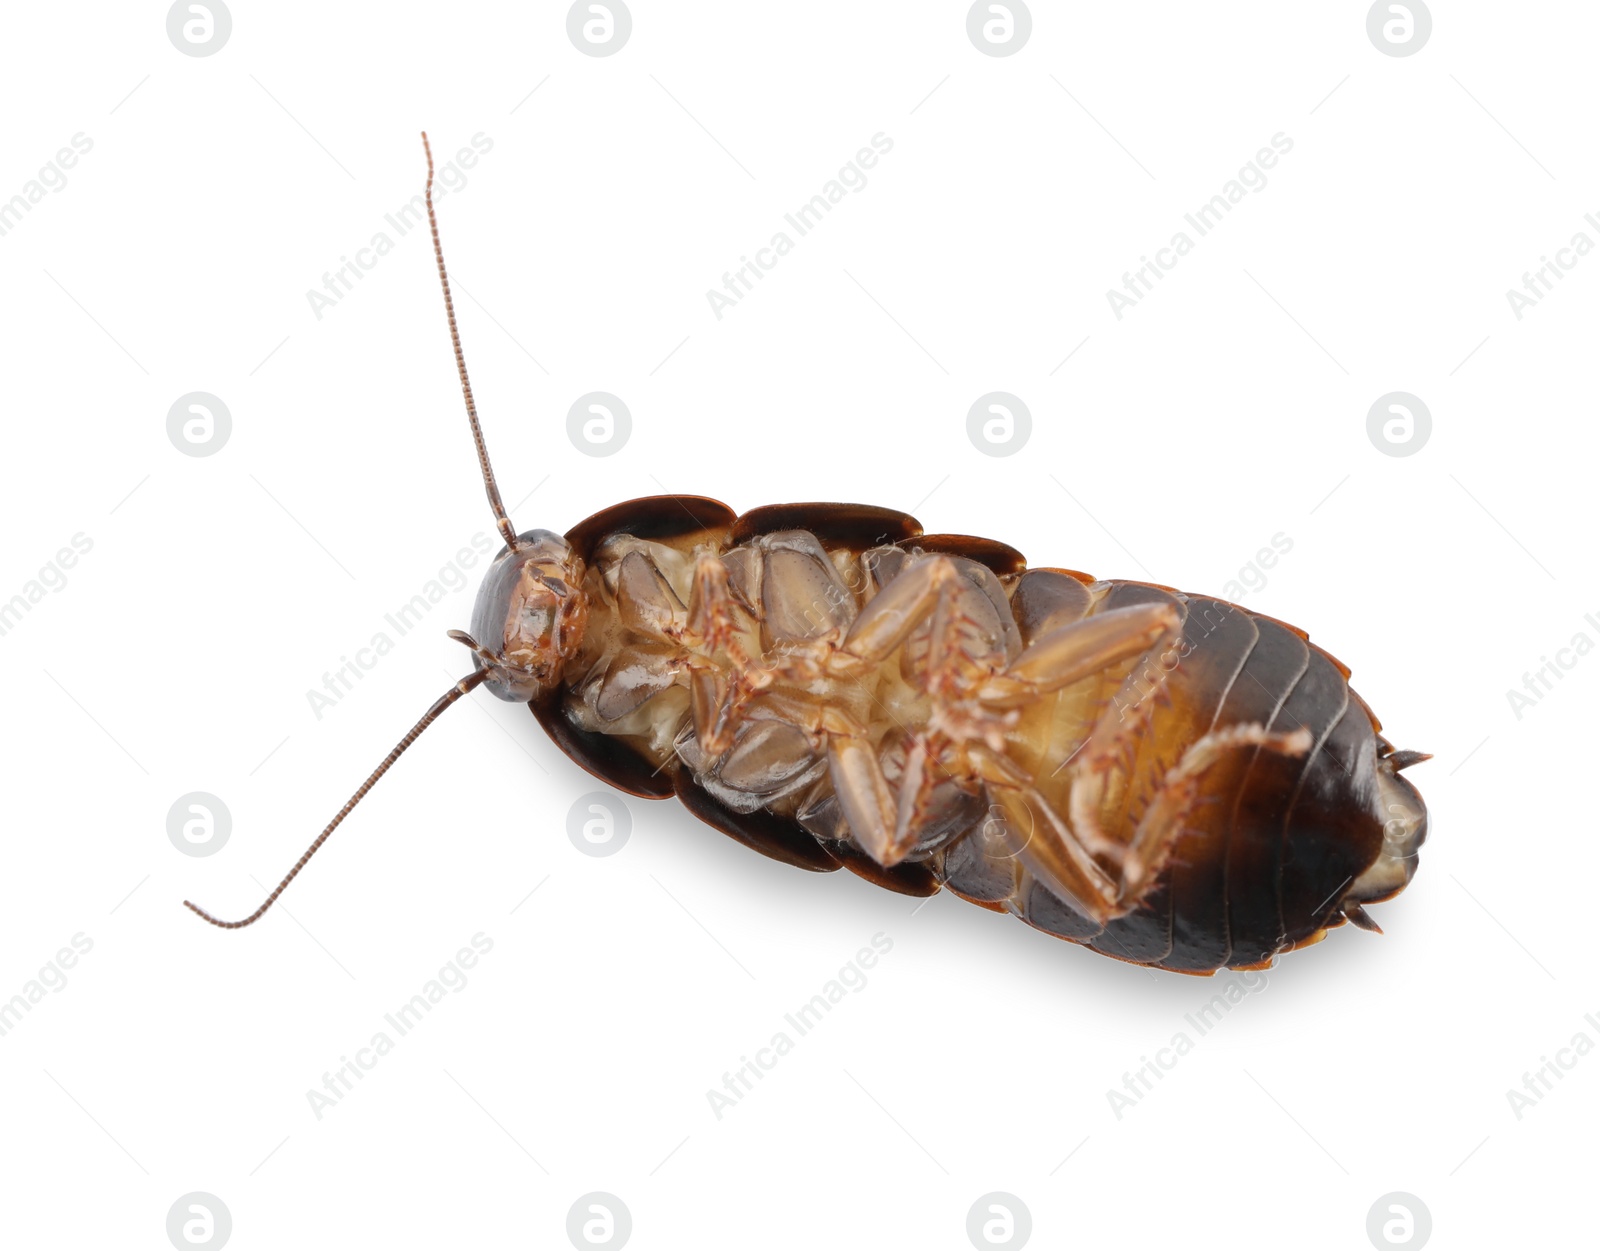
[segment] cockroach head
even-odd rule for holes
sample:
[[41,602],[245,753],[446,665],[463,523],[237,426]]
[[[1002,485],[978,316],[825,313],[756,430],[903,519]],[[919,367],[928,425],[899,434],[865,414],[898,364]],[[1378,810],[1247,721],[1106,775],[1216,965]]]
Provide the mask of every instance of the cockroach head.
[[567,662],[580,652],[588,620],[588,602],[583,588],[584,564],[562,536],[542,529],[518,534],[516,547],[502,550],[488,570],[478,592],[471,620],[473,640],[461,638],[474,648],[476,669],[490,671],[486,686],[501,699],[526,703],[561,683]]

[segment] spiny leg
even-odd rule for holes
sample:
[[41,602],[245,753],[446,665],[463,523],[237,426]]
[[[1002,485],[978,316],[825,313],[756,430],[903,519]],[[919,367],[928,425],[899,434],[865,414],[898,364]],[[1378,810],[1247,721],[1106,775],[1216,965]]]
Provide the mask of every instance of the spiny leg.
[[1052,805],[1009,759],[982,746],[971,746],[967,754],[1005,816],[1008,829],[1023,841],[1013,850],[1024,866],[1061,900],[1102,925],[1117,912],[1118,883],[1096,862],[1090,848],[1060,816]]
[[[932,818],[933,791],[949,773],[944,760],[952,741],[976,736],[999,740],[999,728],[1009,720],[961,697],[972,661],[962,645],[969,624],[958,604],[962,576],[952,560],[936,555],[909,566],[867,604],[837,644],[825,638],[795,641],[774,668],[737,670],[731,679],[710,672],[691,675],[691,694],[697,729],[707,753],[725,750],[738,719],[755,715],[787,720],[827,742],[829,773],[841,810],[856,842],[882,867],[893,867],[908,855]],[[864,727],[839,711],[826,715],[803,696],[769,688],[776,682],[803,684],[825,675],[837,678],[864,677],[889,657],[925,622],[931,630],[922,683],[936,704],[932,724],[909,743],[898,794],[885,775],[877,749]],[[710,631],[716,607],[727,595],[724,570],[720,584],[714,571],[702,581],[698,569],[691,609],[691,628]]]
[[[771,686],[772,674],[754,663],[741,644],[737,613],[741,611],[729,587],[727,568],[718,556],[703,551],[697,560],[692,581],[686,636],[697,656],[689,661],[691,712],[701,750],[709,758],[719,757],[731,747],[734,733],[750,698]],[[720,651],[727,657],[727,666],[719,665],[713,658]]]
[[820,738],[825,738],[830,780],[852,837],[878,865],[889,869],[903,861],[938,816],[934,790],[948,778],[927,733],[912,736],[897,784],[889,781],[875,743],[866,736],[868,730],[844,712],[824,701],[817,701],[816,710],[807,716],[806,697],[775,691],[752,707],[753,714],[781,716]]
[[1067,808],[1072,827],[1086,844],[1097,853],[1121,856],[1124,845],[1102,831],[1099,819],[1111,775],[1119,771],[1126,775],[1130,772],[1140,742],[1153,720],[1154,702],[1147,699],[1136,702],[1130,711],[1120,707],[1114,721],[1104,714],[1084,742],[1068,761]]
[[933,556],[913,564],[891,580],[887,586],[869,601],[852,623],[838,649],[836,667],[856,668],[882,662],[902,644],[917,627],[934,615],[944,594],[955,586],[961,574],[948,557]]
[[[857,788],[850,801],[868,826],[865,839],[851,823],[858,840],[880,865],[891,867],[904,859],[939,819],[937,790],[957,774],[971,774],[960,762],[959,744],[970,738],[990,740],[997,750],[1003,745],[1002,732],[1016,716],[994,715],[967,697],[973,682],[988,670],[973,671],[978,662],[966,650],[973,623],[961,608],[962,576],[952,560],[936,555],[903,569],[864,609],[841,644],[835,667],[881,663],[926,623],[929,633],[926,655],[920,662],[921,684],[934,704],[927,727],[909,737],[897,788],[890,785],[875,751],[851,760],[832,745],[830,756],[836,788],[841,780]],[[878,796],[888,796],[889,804],[875,802]],[[853,776],[846,764],[853,764],[860,774]],[[847,807],[846,795],[840,794],[841,807]]]
[[955,602],[960,573],[949,559],[936,557],[915,564],[890,582],[859,616],[840,648],[846,657],[864,663],[883,660],[927,620],[931,632],[925,684],[935,703],[929,729],[911,740],[892,818],[881,798],[891,792],[878,760],[852,755],[849,768],[833,768],[836,788],[842,780],[856,788],[850,800],[861,821],[868,823],[863,846],[885,867],[900,860],[913,848],[926,821],[933,788],[955,771],[992,783],[1019,829],[1029,830],[1039,843],[1031,857],[1043,878],[1095,916],[1114,907],[1118,888],[1094,860],[1093,852],[1122,849],[1093,829],[1087,839],[1076,837],[1041,793],[1004,758],[1003,731],[1016,714],[1000,715],[998,709],[1026,702],[1148,650],[1177,629],[1178,615],[1169,604],[1137,605],[1064,626],[1035,640],[1003,673],[985,678],[974,699],[962,699],[961,615]]
[[927,734],[916,734],[909,745],[899,781],[894,828],[894,849],[902,858],[916,841],[916,832],[926,824],[935,789],[941,780],[936,748],[932,748]]
[[1258,747],[1292,756],[1302,756],[1312,747],[1311,733],[1303,727],[1288,733],[1272,733],[1257,723],[1235,725],[1207,733],[1190,746],[1176,765],[1171,768],[1145,810],[1122,859],[1118,904],[1135,903],[1164,865],[1200,793],[1200,782],[1207,771],[1229,751],[1247,747]]
[[[885,775],[875,742],[867,737],[867,728],[839,708],[828,708],[797,691],[770,690],[744,710],[746,715],[786,719],[825,742],[829,774],[841,811],[855,841],[877,863],[887,869],[901,862],[918,840],[920,801],[930,782],[926,767],[931,764],[926,740],[913,744],[902,786],[914,775],[912,797],[898,796]],[[805,686],[824,676],[847,679],[865,675],[885,660],[924,622],[934,617],[936,635],[959,626],[959,616],[948,603],[961,575],[951,560],[935,556],[908,568],[869,601],[841,640],[796,640],[767,674],[767,681]],[[936,639],[932,657],[942,666],[950,657]],[[731,694],[724,706],[735,706]]]
[[[1175,636],[1181,618],[1170,603],[1146,603],[1110,611],[1062,625],[1037,637],[1005,671],[989,679],[978,691],[978,699],[992,708],[1016,707],[1144,653]],[[1100,830],[1097,815],[1107,775],[1129,754],[1149,722],[1149,701],[1142,701],[1132,717],[1120,716],[1116,722],[1102,721],[1080,751],[1069,793],[1069,819],[1078,841],[1094,854],[1119,855],[1122,846]]]
[[1111,873],[1095,861],[1090,842],[1082,837],[1082,818],[1075,812],[1072,824],[1063,821],[1045,797],[1022,777],[1011,762],[977,747],[969,752],[1013,829],[1027,841],[1016,850],[1020,861],[1057,896],[1089,918],[1100,923],[1134,910],[1165,864],[1198,797],[1202,776],[1228,751],[1254,746],[1298,756],[1311,748],[1311,737],[1303,728],[1290,733],[1271,733],[1258,724],[1245,724],[1207,734],[1195,742],[1167,774],[1126,847],[1110,842],[1093,850],[1110,856],[1117,862]]
[[[934,702],[927,729],[909,742],[888,852],[897,860],[907,855],[928,823],[935,786],[957,774],[977,780],[985,773],[963,754],[968,745],[984,744],[981,759],[992,764],[1003,760],[1005,732],[1015,723],[1018,706],[1149,649],[1176,631],[1180,618],[1170,604],[1138,605],[1070,624],[1041,636],[998,675],[968,654],[963,643],[971,623],[959,608],[960,572],[948,558],[936,557],[912,565],[891,581],[858,618],[840,648],[845,656],[865,663],[884,659],[926,621],[930,633],[922,684]],[[1073,852],[1052,873],[1065,890],[1070,880],[1089,907],[1104,907],[1115,892],[1088,852],[1109,840],[1093,842],[1084,850],[1075,839]],[[1046,800],[1019,775],[1007,773],[1005,779],[1012,803],[1033,806],[1049,816],[1027,822],[1049,827],[1045,838],[1053,847],[1071,835]],[[988,769],[989,780],[999,781],[995,766]]]
[[873,860],[886,868],[903,860],[904,851],[897,851],[895,837],[897,806],[872,741],[861,737],[838,735],[830,737],[828,745],[829,773],[842,813],[854,839]]
[[970,741],[984,741],[996,752],[1004,751],[1004,735],[1019,718],[1016,712],[995,713],[971,698],[973,685],[988,675],[990,661],[969,655],[975,623],[962,607],[963,583],[934,573],[929,579],[934,587],[931,606],[927,611],[927,646],[920,660],[921,684],[932,702],[927,725],[909,737],[899,778],[893,852],[898,859],[904,857],[939,823],[941,796],[948,802],[955,777],[971,779],[971,770],[961,759],[960,746]]
[[[1029,840],[1018,856],[1053,893],[1101,924],[1135,905],[1140,891],[1164,857],[1188,806],[1181,799],[1197,786],[1197,778],[1232,740],[1203,738],[1185,758],[1191,769],[1169,779],[1173,791],[1162,811],[1178,814],[1164,825],[1158,812],[1139,828],[1147,838],[1136,853],[1106,834],[1099,825],[1099,812],[1110,773],[1126,765],[1153,716],[1154,700],[1143,699],[1132,709],[1101,720],[1070,766],[1067,821],[1010,761],[983,748],[968,751],[1013,826]],[[1181,617],[1170,603],[1149,603],[1110,611],[1066,624],[1037,637],[1009,667],[982,685],[977,697],[991,707],[1014,707],[1138,656],[1175,637]],[[1101,866],[1097,855],[1117,866],[1114,875]],[[1156,835],[1170,825],[1166,840]]]
[[739,634],[736,618],[737,603],[730,588],[727,567],[719,557],[708,551],[701,551],[698,555],[692,577],[688,621],[689,633],[708,654],[733,644]]
[[977,693],[981,700],[1001,706],[1026,702],[1144,653],[1176,631],[1181,619],[1171,604],[1150,602],[1117,609],[1066,624],[1038,636],[1005,671],[988,680]]

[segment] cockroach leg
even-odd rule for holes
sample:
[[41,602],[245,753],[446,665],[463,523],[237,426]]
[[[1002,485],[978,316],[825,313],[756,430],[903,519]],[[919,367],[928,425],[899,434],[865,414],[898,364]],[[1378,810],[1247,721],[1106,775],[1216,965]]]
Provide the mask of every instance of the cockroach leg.
[[[997,751],[1002,747],[1001,734],[1011,718],[997,717],[968,698],[970,660],[963,647],[972,622],[961,611],[962,576],[952,559],[934,555],[909,566],[891,580],[856,619],[829,661],[829,667],[845,673],[884,661],[926,622],[930,630],[921,683],[933,702],[927,730],[911,737],[895,795],[885,777],[878,754],[853,737],[844,749],[837,738],[830,743],[830,772],[848,823],[863,848],[881,867],[890,868],[906,858],[926,831],[934,789],[953,774],[945,759],[947,748],[958,759],[960,744],[970,739],[989,742]],[[858,819],[871,823],[864,841]]]
[[955,585],[960,575],[949,557],[934,556],[914,564],[892,579],[880,593],[872,598],[851,625],[840,646],[838,654],[844,668],[882,662],[921,624],[933,614],[941,593]]
[[1110,611],[1054,628],[1036,638],[1003,673],[987,681],[978,693],[980,699],[997,704],[1026,702],[1145,652],[1178,629],[1179,616],[1171,604],[1147,603]]
[[1137,748],[1153,724],[1157,700],[1146,698],[1121,709],[1117,717],[1103,716],[1087,739],[1066,763],[1068,820],[1081,841],[1097,855],[1119,858],[1124,854],[1125,846],[1101,830],[1100,815],[1110,776],[1119,771],[1126,773],[1131,767]]
[[1074,829],[1061,820],[1055,809],[1004,755],[973,745],[966,754],[1006,818],[1004,825],[1008,837],[1014,834],[1022,841],[1011,850],[1021,864],[1058,897],[1101,925],[1117,913],[1118,884],[1096,861],[1089,847]]
[[790,690],[771,690],[749,703],[744,714],[746,720],[781,720],[798,728],[820,746],[828,736],[861,737],[866,734],[866,726],[835,702],[802,691]]
[[[769,690],[774,678],[801,679],[828,670],[839,676],[865,672],[888,658],[924,621],[930,624],[931,636],[926,683],[937,704],[955,689],[963,619],[954,601],[961,577],[951,559],[935,556],[909,567],[871,602],[879,607],[857,618],[839,643],[837,634],[789,640],[775,669],[754,665],[738,649],[738,633],[731,625],[736,609],[721,562],[704,555],[697,564],[689,614],[690,626],[702,643],[720,644],[732,671],[691,673],[691,709],[701,750],[713,758],[730,748],[736,726],[750,718],[781,720],[794,725],[820,744],[825,739],[831,781],[856,841],[877,864],[889,869],[904,860],[922,834],[922,812],[940,766],[939,753],[924,742],[912,768],[902,778],[899,796],[886,778],[876,746],[864,736],[865,730],[844,708],[794,692]],[[790,571],[789,581],[798,583],[803,566]],[[936,725],[931,740],[942,738]],[[805,621],[805,612],[788,614]]]
[[915,845],[927,823],[935,789],[943,779],[940,774],[948,775],[949,771],[939,768],[936,750],[930,750],[930,734],[916,734],[912,739],[901,771],[895,824],[894,849],[902,858]]
[[[728,569],[724,561],[710,551],[701,551],[695,561],[688,613],[688,628],[693,640],[707,655],[737,647],[738,632],[735,614],[739,610],[729,585]],[[740,648],[739,653],[730,657],[736,661],[747,659]]]
[[[1128,846],[1117,845],[1100,832],[1085,796],[1098,796],[1098,786],[1084,787],[1084,779],[1103,777],[1104,770],[1086,766],[1073,783],[1072,825],[1062,821],[1052,805],[1002,756],[977,747],[967,752],[1007,818],[1008,828],[1024,833],[1025,841],[1015,850],[1019,861],[1059,897],[1099,924],[1133,910],[1166,864],[1198,796],[1200,779],[1226,752],[1245,747],[1260,747],[1290,755],[1302,755],[1311,748],[1311,736],[1303,728],[1287,734],[1270,733],[1258,725],[1237,725],[1199,738],[1166,776],[1141,819]],[[1095,859],[1096,853],[1114,860],[1114,872],[1107,872]]]
[[[1141,605],[1052,633],[1021,654],[1008,672],[995,677],[992,657],[979,662],[968,650],[976,623],[961,609],[966,583],[949,557],[931,555],[895,575],[855,620],[828,666],[845,672],[885,660],[926,623],[929,635],[921,682],[932,702],[925,731],[911,737],[897,795],[892,794],[878,761],[856,745],[830,745],[830,771],[849,825],[870,855],[885,868],[899,862],[916,846],[925,826],[934,788],[950,776],[972,784],[988,781],[1009,793],[1003,804],[1028,812],[1027,827],[1046,826],[1037,856],[1042,874],[1097,916],[1113,904],[1117,888],[1093,860],[1094,852],[1121,849],[1091,829],[1088,840],[1076,837],[1038,792],[1004,767],[1004,735],[1019,714],[996,707],[1023,695],[1030,699],[1145,651],[1177,627],[1175,614],[1167,605]],[[868,823],[864,841],[858,833]]]
[[731,748],[733,734],[751,699],[772,685],[773,673],[754,663],[740,641],[739,608],[729,587],[727,568],[720,558],[709,552],[701,552],[696,562],[686,617],[685,639],[692,652],[704,657],[726,656],[728,668],[691,665],[690,686],[692,716],[701,750],[707,757],[716,758]]
[[694,721],[694,732],[699,738],[699,748],[708,760],[714,760],[733,745],[733,700],[731,696],[731,684],[724,670],[694,665],[690,670],[690,714]]
[[1198,797],[1201,777],[1227,752],[1245,747],[1258,747],[1289,756],[1303,756],[1312,746],[1312,735],[1303,727],[1287,733],[1273,733],[1258,724],[1238,724],[1206,734],[1193,743],[1174,767],[1169,770],[1141,818],[1122,860],[1118,904],[1126,905],[1136,902],[1164,865]]
[[890,867],[904,857],[904,851],[895,854],[896,804],[873,744],[866,739],[843,735],[830,738],[828,749],[829,773],[843,814],[856,843],[881,866]]

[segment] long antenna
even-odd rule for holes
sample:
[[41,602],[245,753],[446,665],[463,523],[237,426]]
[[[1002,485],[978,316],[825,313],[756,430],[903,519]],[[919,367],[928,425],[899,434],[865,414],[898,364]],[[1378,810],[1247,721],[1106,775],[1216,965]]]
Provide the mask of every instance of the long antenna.
[[434,167],[426,132],[422,132],[428,170],[425,199],[456,363],[487,495],[505,543],[510,550],[518,550],[517,533],[506,512],[496,482],[477,414],[460,340],[432,198]]
[[478,669],[458,682],[436,701],[351,797],[307,849],[284,878],[255,912],[242,920],[230,922],[220,920],[186,899],[183,904],[206,921],[221,928],[236,929],[251,925],[267,911],[340,824],[403,753],[448,707],[482,683],[489,675],[489,669]]

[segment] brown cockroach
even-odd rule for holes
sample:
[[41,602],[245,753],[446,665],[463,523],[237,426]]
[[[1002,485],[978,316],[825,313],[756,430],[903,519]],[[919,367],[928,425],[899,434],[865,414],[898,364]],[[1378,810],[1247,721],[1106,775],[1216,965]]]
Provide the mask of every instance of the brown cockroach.
[[1296,628],[1217,599],[1062,569],[1031,569],[1013,547],[965,535],[929,535],[905,512],[851,504],[786,504],[743,513],[701,496],[650,496],[600,511],[564,533],[514,530],[500,499],[468,381],[433,208],[430,151],[426,200],[454,354],[487,495],[504,544],[478,591],[469,634],[450,632],[473,652],[474,668],[435,703],[353,795],[254,914],[231,924],[185,903],[210,923],[234,929],[258,920],[395,759],[450,705],[479,686],[529,707],[554,742],[588,772],[638,797],[680,799],[698,818],[769,857],[813,872],[846,868],[887,889],[924,897],[942,889],[1119,959],[1190,973],[1263,966],[1346,922],[1376,930],[1363,905],[1395,896],[1411,879],[1428,824],[1424,803],[1399,771],[1428,757],[1393,749],[1341,664]]

